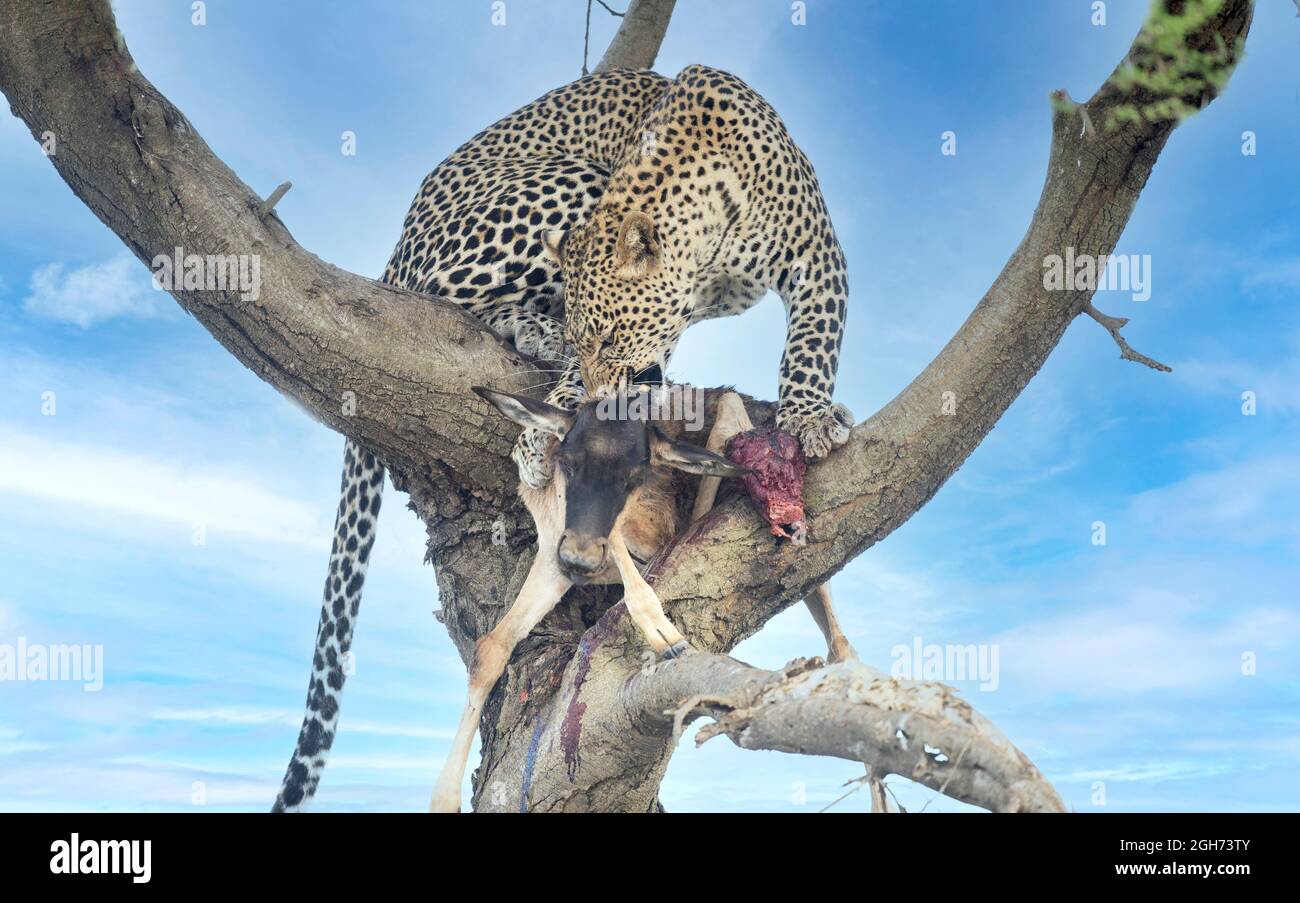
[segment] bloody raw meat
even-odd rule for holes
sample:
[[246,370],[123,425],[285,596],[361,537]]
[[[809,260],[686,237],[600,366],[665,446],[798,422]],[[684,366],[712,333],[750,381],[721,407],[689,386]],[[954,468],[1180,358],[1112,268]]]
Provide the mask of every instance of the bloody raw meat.
[[801,444],[794,436],[771,426],[736,434],[726,445],[726,455],[732,461],[751,470],[742,479],[754,506],[768,524],[773,535],[790,539],[800,546],[806,542],[806,523],[803,500],[803,488],[806,464]]

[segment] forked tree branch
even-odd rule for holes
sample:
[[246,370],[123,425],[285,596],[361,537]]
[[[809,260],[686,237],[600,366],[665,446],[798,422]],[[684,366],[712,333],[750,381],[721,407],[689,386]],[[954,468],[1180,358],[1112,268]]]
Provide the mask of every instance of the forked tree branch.
[[[533,364],[456,306],[348,274],[304,251],[259,197],[214,155],[187,119],[134,67],[106,0],[0,1],[0,88],[36,138],[51,130],[58,140],[52,162],[74,191],[146,264],[180,246],[188,254],[259,254],[263,281],[259,297],[245,299],[235,290],[171,292],[240,361],[322,421],[371,448],[394,470],[426,519],[442,592],[449,599],[477,582],[488,588],[453,610],[452,635],[464,656],[495,615],[515,561],[486,542],[492,511],[516,510],[508,451],[514,431],[468,391],[474,383],[524,391]],[[807,548],[777,545],[743,501],[722,505],[680,539],[656,567],[656,588],[672,618],[699,648],[724,653],[922,508],[986,435],[1047,358],[1070,322],[1090,304],[1091,291],[1047,291],[1042,280],[1043,262],[1067,249],[1101,258],[1112,251],[1175,122],[1137,120],[1084,134],[1079,122],[1106,123],[1133,98],[1111,78],[1088,102],[1055,112],[1046,184],[1025,238],[966,322],[927,368],[886,407],[855,429],[848,444],[809,471],[805,494],[811,523]],[[638,672],[637,645],[616,605],[584,636],[575,653],[559,649],[515,658],[546,677],[535,690],[505,704],[489,734],[478,800],[493,808],[493,782],[510,789],[511,804],[535,808],[654,808],[657,786],[671,752],[673,730],[660,709],[629,712],[622,703],[628,678]],[[724,729],[775,747],[793,742],[784,718],[798,709],[764,671],[743,676],[743,684],[775,695],[737,697],[736,683],[709,684],[704,673],[715,659],[689,657],[663,670],[663,681],[680,672],[678,708],[691,697],[740,699],[742,705],[717,710]],[[599,67],[651,65],[672,11],[673,0],[635,0]],[[979,767],[1004,778],[998,791],[970,777],[945,784],[995,808],[1054,808],[1047,793],[1012,794],[1024,757],[992,740]],[[871,742],[869,710],[832,709],[839,716],[864,719],[862,734],[826,735],[824,751],[836,756],[857,742],[872,768],[914,769],[886,742]],[[1250,26],[1250,0],[1226,0],[1194,40],[1237,47]],[[828,706],[855,700],[851,669],[830,670],[791,683],[789,693],[824,687]],[[945,752],[983,732],[951,733],[947,703],[934,709],[933,741]],[[770,417],[770,407],[756,404],[750,415],[757,424]],[[618,737],[630,717],[641,729]]]
[[1085,313],[1107,330],[1121,351],[1121,359],[1137,362],[1156,370],[1163,372],[1172,372],[1172,368],[1134,350],[1121,333],[1122,328],[1129,322],[1128,318],[1113,317],[1102,313],[1090,302],[1085,306]]

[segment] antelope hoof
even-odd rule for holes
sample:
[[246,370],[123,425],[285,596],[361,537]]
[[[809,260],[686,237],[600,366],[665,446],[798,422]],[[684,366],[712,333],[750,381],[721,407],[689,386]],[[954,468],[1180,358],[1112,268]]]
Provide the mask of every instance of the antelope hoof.
[[832,642],[827,659],[827,664],[834,664],[847,661],[860,661],[858,654],[852,645],[846,639]]
[[661,655],[664,659],[675,659],[683,655],[691,648],[689,642],[684,639],[664,649]]

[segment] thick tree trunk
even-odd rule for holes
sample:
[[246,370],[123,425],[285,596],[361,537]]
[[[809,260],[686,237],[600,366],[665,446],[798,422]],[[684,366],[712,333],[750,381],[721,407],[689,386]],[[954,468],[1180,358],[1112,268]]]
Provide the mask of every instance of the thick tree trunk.
[[[902,393],[854,431],[850,443],[808,471],[809,544],[802,549],[776,542],[741,499],[723,504],[679,539],[653,568],[668,615],[704,654],[652,667],[613,590],[576,591],[519,647],[486,712],[474,805],[485,810],[658,810],[657,790],[676,740],[673,724],[706,713],[739,745],[839,756],[866,762],[873,773],[898,772],[990,809],[1061,809],[1060,800],[1029,762],[966,705],[935,685],[898,686],[862,668],[793,665],[784,672],[758,672],[721,655],[917,512],[975,448],[1040,367],[1078,313],[1090,311],[1090,292],[1045,290],[1043,260],[1067,250],[1104,257],[1113,249],[1175,122],[1124,121],[1112,131],[1092,128],[1135,99],[1110,80],[1084,105],[1057,93],[1046,182],[1025,238],[956,336]],[[48,130],[58,141],[52,162],[74,191],[146,264],[180,246],[188,254],[258,254],[264,279],[259,298],[244,298],[234,291],[173,291],[179,303],[249,368],[324,422],[377,452],[428,528],[428,557],[437,570],[443,620],[464,659],[511,602],[531,559],[532,526],[513,494],[515,475],[507,454],[515,431],[467,390],[475,383],[524,392],[534,365],[457,307],[345,273],[304,251],[260,198],[211,152],[189,121],[136,70],[106,0],[0,0],[0,88],[39,141]],[[635,0],[600,68],[651,64],[672,10],[672,0]],[[1219,38],[1235,49],[1248,31],[1254,6],[1247,0],[1227,0],[1190,42],[1211,49]],[[900,738],[890,717],[909,710],[916,735]],[[752,404],[754,423],[771,420],[770,405]],[[943,762],[921,752],[927,743],[944,751]]]

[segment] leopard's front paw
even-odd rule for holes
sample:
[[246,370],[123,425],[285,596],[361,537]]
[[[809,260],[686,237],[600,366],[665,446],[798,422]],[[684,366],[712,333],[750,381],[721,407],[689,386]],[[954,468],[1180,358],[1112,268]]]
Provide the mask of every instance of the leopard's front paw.
[[852,412],[842,403],[834,403],[826,412],[813,414],[798,414],[786,417],[778,413],[777,426],[800,440],[806,459],[821,459],[833,449],[847,443],[854,420]]
[[535,489],[541,489],[549,482],[550,476],[549,456],[550,444],[555,438],[548,433],[532,428],[525,428],[516,440],[511,456],[517,467],[520,479],[525,484]]
[[534,357],[539,357],[544,337],[541,330],[534,325],[526,325],[515,329],[514,336],[514,346],[522,354]]
[[565,361],[563,331],[552,321],[538,318],[526,319],[521,318],[516,324],[514,330],[514,344],[517,350],[524,354],[546,361]]

